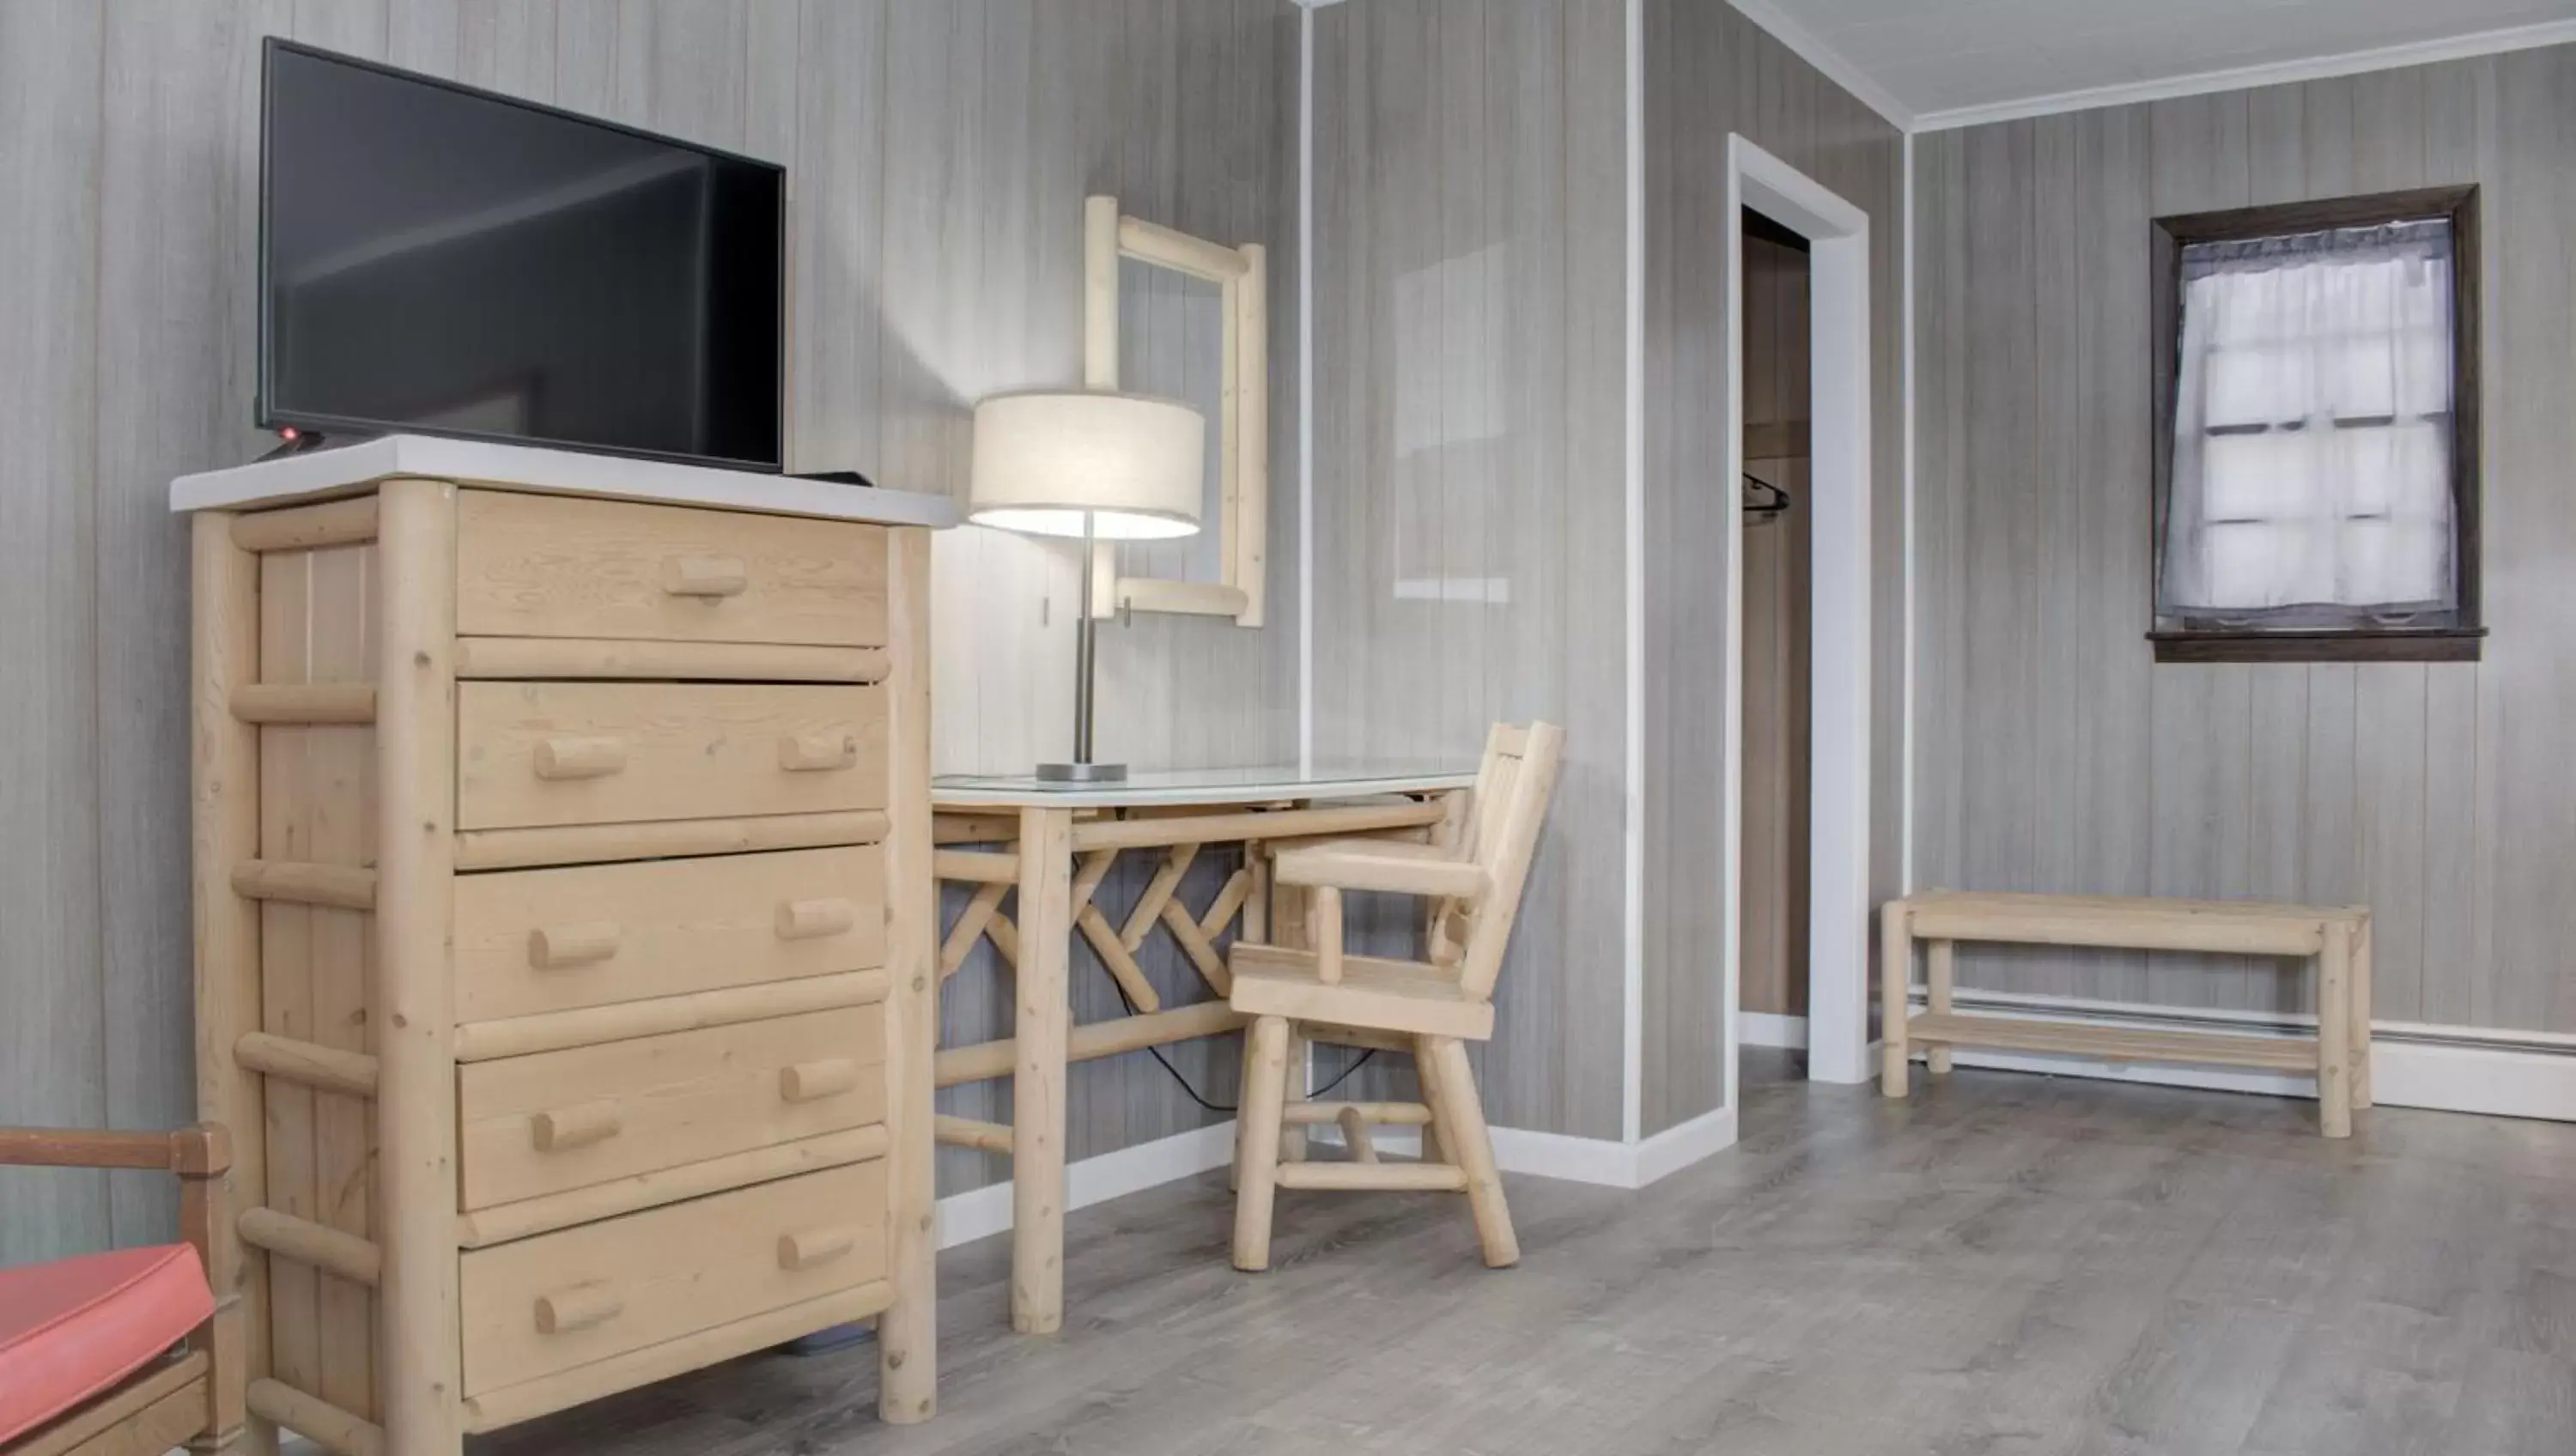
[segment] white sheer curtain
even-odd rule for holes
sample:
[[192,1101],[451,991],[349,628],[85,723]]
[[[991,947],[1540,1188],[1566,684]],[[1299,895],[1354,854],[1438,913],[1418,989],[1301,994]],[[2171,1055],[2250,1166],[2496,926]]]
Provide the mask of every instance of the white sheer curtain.
[[2456,607],[2450,467],[2452,389],[2451,240],[2448,222],[2436,220],[2187,246],[2182,253],[2182,317],[2171,479],[2158,607],[2166,615],[2291,625],[2398,619]]

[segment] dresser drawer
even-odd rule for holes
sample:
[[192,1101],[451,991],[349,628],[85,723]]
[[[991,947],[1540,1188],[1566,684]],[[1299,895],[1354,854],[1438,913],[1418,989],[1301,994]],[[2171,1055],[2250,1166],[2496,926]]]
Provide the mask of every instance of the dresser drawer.
[[458,827],[467,830],[883,808],[886,800],[886,694],[879,686],[629,682],[468,682],[458,684]]
[[460,1022],[483,1021],[877,967],[884,962],[885,890],[882,850],[868,846],[637,862],[460,876],[454,894],[455,1017]]
[[464,491],[458,497],[456,630],[461,634],[873,646],[886,642],[887,539],[884,527],[711,510],[487,491]]
[[462,1208],[474,1210],[882,1121],[885,1115],[883,1008],[869,1005],[711,1027],[464,1065],[458,1069],[458,1133]]
[[887,1211],[883,1161],[874,1160],[744,1188],[463,1254],[459,1273],[464,1395],[471,1397],[883,1278]]

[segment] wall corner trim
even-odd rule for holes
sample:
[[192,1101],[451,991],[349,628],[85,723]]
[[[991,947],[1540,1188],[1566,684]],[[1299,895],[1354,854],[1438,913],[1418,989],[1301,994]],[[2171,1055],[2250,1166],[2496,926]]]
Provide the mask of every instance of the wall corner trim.
[[1645,281],[1644,0],[1627,0],[1624,16],[1624,72],[1625,266],[1623,360],[1625,395],[1622,427],[1624,540],[1623,606],[1625,666],[1621,793],[1623,848],[1622,956],[1623,988],[1622,1061],[1622,1133],[1633,1144],[1642,1133],[1644,1093],[1645,753],[1645,437]]

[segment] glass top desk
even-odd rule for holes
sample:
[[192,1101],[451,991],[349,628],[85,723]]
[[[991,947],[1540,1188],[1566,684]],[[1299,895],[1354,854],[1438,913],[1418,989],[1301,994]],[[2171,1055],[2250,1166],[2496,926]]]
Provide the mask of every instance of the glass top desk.
[[[1251,940],[1299,936],[1302,897],[1270,885],[1267,849],[1284,840],[1403,831],[1453,839],[1463,824],[1474,765],[1417,761],[1138,772],[1123,784],[1043,784],[1031,776],[944,776],[933,781],[936,879],[975,888],[942,942],[938,959],[943,980],[985,939],[1014,967],[1016,1016],[1012,1038],[939,1050],[935,1078],[941,1087],[1011,1076],[1015,1122],[1009,1127],[946,1116],[937,1119],[939,1140],[1008,1155],[1013,1177],[1012,1327],[1024,1333],[1050,1333],[1062,1327],[1067,1073],[1069,1063],[1238,1030],[1245,1020],[1225,1004],[1231,981],[1216,942],[1232,927]],[[1134,1010],[1130,1015],[1073,1027],[1067,985],[1070,937],[1081,934]],[[1167,934],[1205,982],[1211,997],[1168,1009],[1134,957],[1147,935]],[[1205,910],[1193,912],[1178,899],[1183,875],[1209,844],[1243,844],[1246,856]],[[1161,864],[1119,925],[1092,899],[1120,855],[1128,851],[1156,855]],[[1017,924],[1002,913],[1003,899],[1017,890]]]

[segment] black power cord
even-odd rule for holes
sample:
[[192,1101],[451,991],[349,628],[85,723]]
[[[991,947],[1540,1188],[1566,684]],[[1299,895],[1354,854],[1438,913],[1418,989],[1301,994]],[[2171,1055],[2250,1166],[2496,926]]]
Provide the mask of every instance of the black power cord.
[[[1145,1049],[1192,1101],[1203,1109],[1214,1113],[1239,1114],[1239,1106],[1216,1104],[1200,1093],[1190,1082],[1165,1056],[1160,1046],[1149,1045]],[[1369,1048],[1324,1086],[1308,1093],[1309,1100],[1317,1099],[1337,1088],[1376,1055],[1377,1048]],[[1117,988],[1121,1001],[1130,1015],[1140,1014],[1121,986]]]

